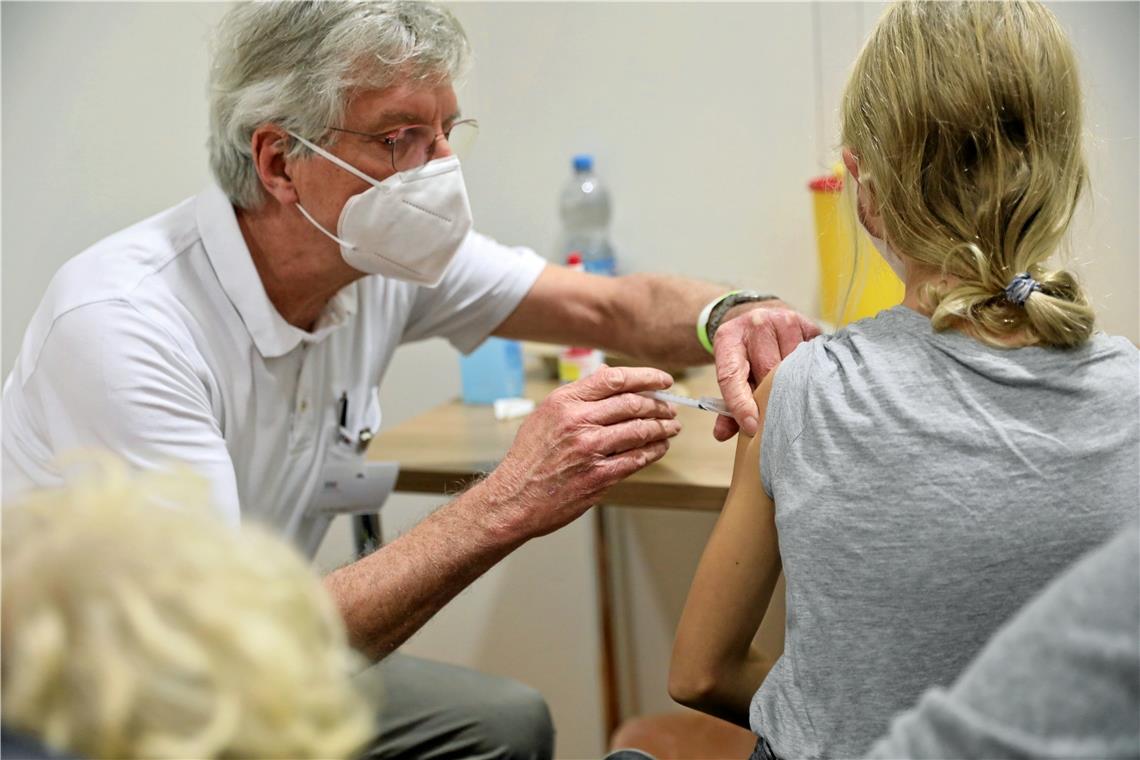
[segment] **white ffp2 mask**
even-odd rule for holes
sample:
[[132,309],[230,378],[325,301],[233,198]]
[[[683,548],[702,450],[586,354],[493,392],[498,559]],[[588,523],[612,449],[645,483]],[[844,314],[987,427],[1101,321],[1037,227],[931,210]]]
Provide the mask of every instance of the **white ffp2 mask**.
[[886,241],[871,234],[864,225],[864,229],[872,243],[880,255],[886,262],[901,281],[906,283],[905,268],[901,259]]
[[339,218],[336,235],[323,227],[298,203],[298,210],[319,230],[339,244],[342,257],[353,268],[369,274],[377,274],[432,287],[438,284],[472,226],[472,217],[458,158],[453,156],[433,160],[418,169],[396,173],[381,182],[372,178],[328,151],[297,135],[289,133],[319,155],[368,183],[372,186],[347,200]]

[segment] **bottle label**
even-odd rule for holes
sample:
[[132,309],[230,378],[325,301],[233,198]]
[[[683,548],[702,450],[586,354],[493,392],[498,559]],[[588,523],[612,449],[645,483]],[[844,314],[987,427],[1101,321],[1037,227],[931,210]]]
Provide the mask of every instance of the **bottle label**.
[[588,259],[584,260],[584,267],[585,271],[590,273],[609,276],[616,276],[615,258],[611,257],[604,257],[606,258]]

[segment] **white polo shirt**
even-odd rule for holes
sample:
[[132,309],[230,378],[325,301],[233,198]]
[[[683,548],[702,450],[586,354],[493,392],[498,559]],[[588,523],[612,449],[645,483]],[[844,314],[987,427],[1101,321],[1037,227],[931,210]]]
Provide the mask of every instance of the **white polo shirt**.
[[378,386],[398,344],[443,335],[460,351],[472,351],[517,306],[541,272],[545,261],[529,249],[507,247],[476,233],[470,234],[438,287],[428,288],[378,276],[364,277],[335,295],[311,334],[287,323],[268,299],[241,234],[233,208],[217,186],[102,241],[65,264],[54,277],[27,330],[15,367],[3,386],[3,501],[30,487],[59,485],[62,477],[55,457],[67,451],[97,448],[112,450],[137,467],[157,467],[171,460],[186,462],[210,480],[215,502],[230,522],[254,518],[296,538],[327,463],[361,456],[356,446],[343,443],[339,433],[342,395],[347,399],[346,428],[376,430],[380,421]]

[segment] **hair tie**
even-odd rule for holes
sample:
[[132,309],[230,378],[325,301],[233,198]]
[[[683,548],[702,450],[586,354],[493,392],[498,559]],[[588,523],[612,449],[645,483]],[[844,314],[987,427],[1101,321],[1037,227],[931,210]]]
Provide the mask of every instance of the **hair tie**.
[[1028,272],[1022,272],[1015,276],[1004,290],[1004,293],[1007,300],[1019,306],[1024,305],[1032,292],[1041,290],[1040,285]]

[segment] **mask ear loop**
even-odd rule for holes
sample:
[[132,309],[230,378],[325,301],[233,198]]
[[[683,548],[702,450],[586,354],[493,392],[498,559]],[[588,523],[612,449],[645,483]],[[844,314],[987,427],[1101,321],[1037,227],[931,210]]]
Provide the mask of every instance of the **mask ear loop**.
[[[310,141],[291,131],[286,132],[314,152],[341,168],[375,187],[382,187],[381,183],[336,156]],[[328,237],[342,246],[354,250],[358,250],[356,246],[338,237],[323,226],[299,203],[295,204],[305,218]]]
[[357,250],[357,246],[350,243],[340,238],[328,230],[315,219],[300,203],[296,203],[295,205],[305,218],[319,230],[328,237],[342,246],[352,250]]
[[[861,231],[861,225],[859,219],[859,210],[858,187],[861,182],[848,172],[846,178],[851,180],[851,183],[844,182],[844,187],[849,189],[848,197],[851,209],[850,218],[850,238],[852,242],[852,264],[849,279],[841,303],[836,313],[836,328],[847,324],[846,316],[848,309],[853,303],[856,296],[856,282],[860,269],[860,255],[859,236]],[[863,173],[862,178],[866,179],[867,175]]]
[[339,167],[366,182],[376,187],[384,188],[384,185],[379,181],[362,172],[358,169],[345,161],[310,141],[288,130],[288,134],[319,155],[333,163]]

